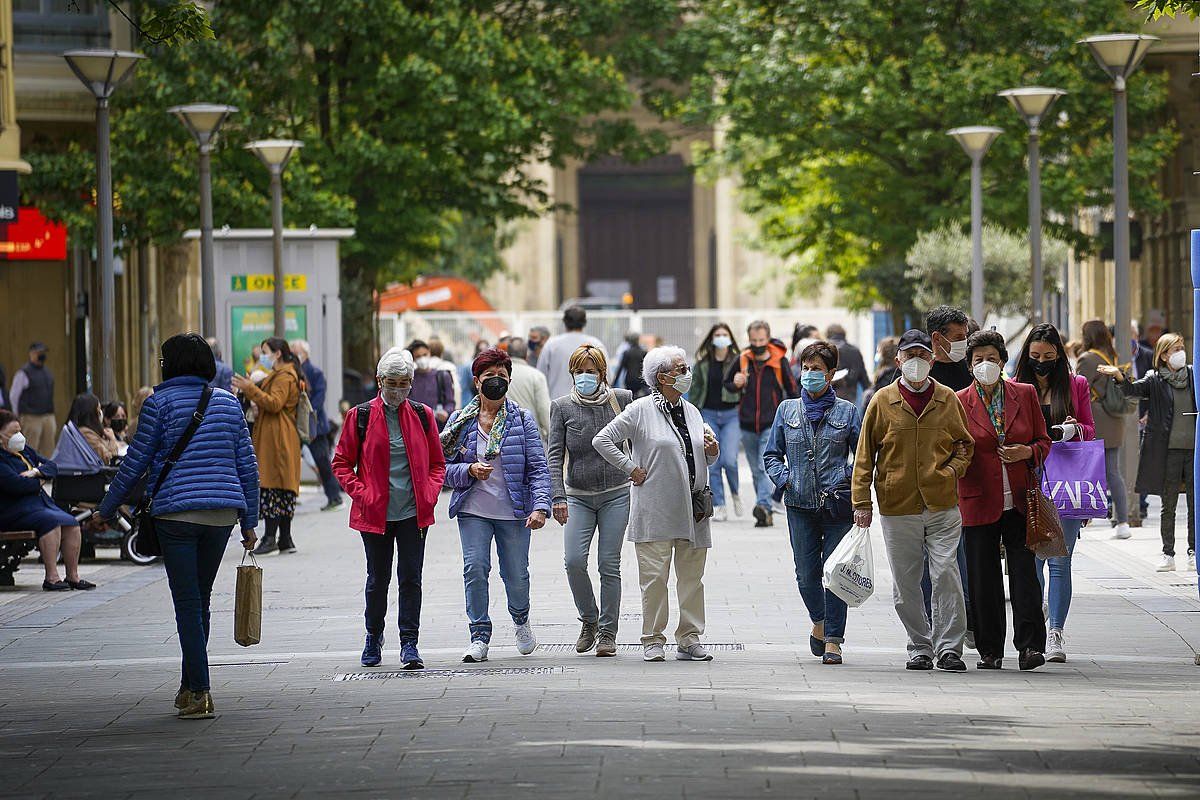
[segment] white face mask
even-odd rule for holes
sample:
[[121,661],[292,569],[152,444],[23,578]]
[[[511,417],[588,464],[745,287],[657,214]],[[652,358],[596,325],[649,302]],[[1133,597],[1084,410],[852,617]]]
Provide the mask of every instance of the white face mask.
[[961,362],[966,358],[967,350],[967,341],[965,340],[950,342],[947,356],[951,362]]
[[972,371],[974,377],[982,386],[990,386],[995,384],[999,380],[1001,373],[1001,369],[1000,365],[989,361],[984,361],[975,365]]
[[423,356],[415,359],[415,368],[422,371],[428,371],[431,367],[431,357],[427,356]]
[[17,432],[8,440],[7,449],[11,452],[17,454],[22,453],[26,446],[27,442],[26,438],[23,433]]
[[380,390],[381,397],[386,405],[390,407],[396,407],[402,404],[408,397],[412,387],[402,388],[389,388],[385,387]]
[[931,367],[928,361],[914,355],[902,363],[901,368],[902,375],[906,381],[914,385],[919,385],[924,383],[928,377]]
[[1168,359],[1168,364],[1171,369],[1177,371],[1182,369],[1187,366],[1187,356],[1186,351],[1180,350],[1171,354]]

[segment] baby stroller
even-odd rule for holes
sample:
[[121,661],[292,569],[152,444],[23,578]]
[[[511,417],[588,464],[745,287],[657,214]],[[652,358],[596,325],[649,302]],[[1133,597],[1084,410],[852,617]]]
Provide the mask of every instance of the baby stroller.
[[[52,498],[58,506],[72,515],[80,522],[82,541],[81,557],[94,558],[96,547],[119,547],[121,558],[142,565],[153,563],[157,558],[138,555],[134,546],[137,535],[137,527],[130,511],[124,507],[119,508],[116,516],[109,524],[100,524],[92,518],[117,470],[116,466],[105,466],[74,424],[68,421],[52,458],[59,470],[53,483]],[[134,494],[140,496],[142,489],[140,485]],[[131,497],[129,501],[136,504],[138,497]]]

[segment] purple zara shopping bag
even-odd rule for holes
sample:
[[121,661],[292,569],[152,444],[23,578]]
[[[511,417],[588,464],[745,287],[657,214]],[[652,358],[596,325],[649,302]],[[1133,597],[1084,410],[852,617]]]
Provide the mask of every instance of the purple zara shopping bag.
[[1108,511],[1104,442],[1099,440],[1088,441],[1054,442],[1044,466],[1042,480],[1043,491],[1054,503],[1062,519],[1093,519],[1107,517]]

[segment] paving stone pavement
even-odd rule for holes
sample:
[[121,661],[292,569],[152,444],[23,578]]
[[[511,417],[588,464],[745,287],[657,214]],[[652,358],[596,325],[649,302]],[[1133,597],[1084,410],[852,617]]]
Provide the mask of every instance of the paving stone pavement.
[[[472,666],[458,661],[468,639],[455,523],[442,521],[429,532],[421,644],[429,670],[367,679],[355,676],[398,670],[394,624],[380,669],[361,669],[363,560],[361,545],[342,512],[307,513],[321,501],[308,492],[295,528],[299,553],[264,558],[264,643],[241,649],[232,640],[233,579],[240,548],[231,543],[214,595],[212,690],[219,713],[212,721],[182,722],[172,718],[179,655],[165,578],[160,567],[138,568],[110,560],[88,570],[104,582],[96,594],[44,597],[36,564],[19,571],[17,590],[0,592],[0,797],[159,797],[174,791],[187,798],[396,796],[405,798],[618,797],[688,798],[1055,797],[1200,797],[1200,668],[1200,605],[1194,572],[1153,573],[1158,544],[1156,516],[1128,542],[1110,542],[1107,523],[1086,527],[1075,557],[1075,599],[1067,629],[1070,663],[1021,674],[1011,651],[1002,673],[905,673],[903,633],[890,606],[891,581],[876,529],[876,596],[850,612],[843,667],[822,666],[806,650],[809,624],[794,583],[785,526],[754,530],[749,520],[716,524],[705,582],[712,663],[643,663],[634,647],[602,660],[572,652],[578,626],[562,566],[562,533],[555,522],[535,534],[531,561],[533,622],[543,648],[527,658],[516,654],[499,576],[492,575],[492,615],[497,624],[490,662]],[[635,561],[626,545],[620,643],[636,645],[641,627]]]

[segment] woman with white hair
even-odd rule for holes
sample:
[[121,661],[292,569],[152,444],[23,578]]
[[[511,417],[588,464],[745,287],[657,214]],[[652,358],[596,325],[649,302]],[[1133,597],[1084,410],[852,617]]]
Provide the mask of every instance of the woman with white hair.
[[[597,434],[592,443],[601,456],[628,476],[632,484],[628,536],[637,553],[642,600],[644,661],[662,662],[665,658],[665,629],[669,616],[667,584],[673,557],[676,576],[680,621],[675,633],[677,647],[675,658],[684,661],[712,661],[712,657],[700,643],[705,619],[703,576],[707,551],[711,544],[709,519],[713,508],[707,468],[719,457],[719,446],[713,432],[704,424],[699,410],[685,399],[693,378],[684,349],[667,345],[650,350],[643,361],[643,378],[654,393],[633,402]],[[622,447],[626,442],[632,445],[631,456]]]
[[434,521],[434,509],[445,477],[445,463],[433,410],[408,398],[415,368],[410,354],[401,348],[391,348],[380,359],[377,370],[378,397],[349,410],[332,463],[334,474],[352,500],[350,526],[360,532],[365,549],[367,573],[365,596],[366,640],[361,659],[363,667],[381,664],[393,552],[397,553],[397,576],[399,583],[399,631],[401,668],[408,670],[424,668],[417,646],[422,595],[421,583],[426,533]]

